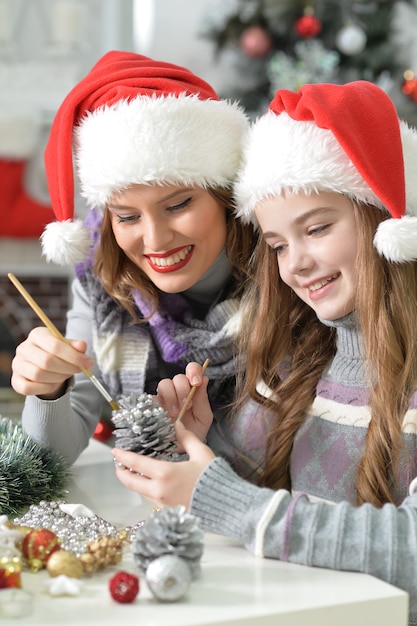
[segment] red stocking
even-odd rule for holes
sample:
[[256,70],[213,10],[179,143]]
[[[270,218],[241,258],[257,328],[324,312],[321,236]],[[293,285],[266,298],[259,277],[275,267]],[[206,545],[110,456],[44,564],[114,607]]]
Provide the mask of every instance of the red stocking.
[[0,157],[0,237],[38,238],[43,231],[46,224],[53,220],[53,213],[50,206],[40,203],[30,196],[24,188],[23,180],[27,160],[8,160]]
[[33,238],[38,238],[43,231],[46,223],[54,220],[54,214],[50,206],[43,165],[42,126],[37,112],[14,110],[10,108],[0,108],[0,237]]

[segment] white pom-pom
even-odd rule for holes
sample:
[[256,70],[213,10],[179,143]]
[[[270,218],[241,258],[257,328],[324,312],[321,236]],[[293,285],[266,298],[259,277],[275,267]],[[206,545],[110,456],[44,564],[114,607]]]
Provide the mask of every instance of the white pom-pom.
[[385,257],[388,261],[400,263],[417,260],[417,217],[407,215],[399,219],[389,219],[380,223],[374,237],[374,244],[379,253]]
[[84,226],[81,220],[67,220],[62,222],[53,222],[47,225],[41,236],[42,251],[48,262],[52,262],[62,266],[69,266],[77,264],[85,259],[91,245],[89,231]]

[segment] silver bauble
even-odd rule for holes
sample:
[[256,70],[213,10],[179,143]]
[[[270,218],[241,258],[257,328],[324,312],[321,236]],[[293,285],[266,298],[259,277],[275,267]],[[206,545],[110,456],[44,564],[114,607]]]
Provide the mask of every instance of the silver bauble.
[[353,56],[360,53],[365,49],[367,42],[367,37],[365,31],[355,24],[349,24],[341,29],[336,35],[336,46],[342,53],[348,56]]
[[164,555],[152,561],[149,565],[146,572],[146,580],[149,588],[152,593],[159,601],[172,602],[179,600],[186,594],[190,585],[192,578],[191,570],[186,560],[176,555]]

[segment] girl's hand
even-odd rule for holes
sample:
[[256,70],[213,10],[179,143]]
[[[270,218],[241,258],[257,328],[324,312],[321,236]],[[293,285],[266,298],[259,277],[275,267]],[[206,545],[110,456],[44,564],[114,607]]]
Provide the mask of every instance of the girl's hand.
[[85,355],[86,345],[84,341],[73,341],[69,344],[53,336],[47,328],[39,327],[32,330],[27,339],[17,347],[15,356],[12,362],[12,374],[11,383],[14,390],[23,395],[36,395],[44,399],[57,399],[64,391],[66,381],[83,368],[89,368],[94,364],[93,360]]
[[211,449],[200,441],[193,433],[186,429],[180,421],[175,424],[177,438],[189,457],[188,461],[177,462],[165,461],[117,448],[112,449],[115,465],[117,478],[129,489],[138,493],[157,506],[169,506],[184,505],[188,511],[195,484],[201,474],[215,456]]
[[178,418],[181,409],[192,387],[197,388],[183,415],[181,421],[187,429],[191,431],[202,441],[204,441],[213,420],[213,415],[207,393],[208,378],[202,375],[202,366],[197,363],[193,362],[187,365],[185,374],[180,374],[171,379],[162,379],[158,385],[156,398],[158,402],[168,413],[173,418]]

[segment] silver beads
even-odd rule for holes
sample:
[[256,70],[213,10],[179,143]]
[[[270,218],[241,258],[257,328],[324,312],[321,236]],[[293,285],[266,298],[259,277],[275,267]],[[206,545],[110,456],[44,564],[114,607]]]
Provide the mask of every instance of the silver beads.
[[[66,504],[64,500],[50,502],[42,501],[37,505],[31,505],[28,511],[22,517],[14,519],[14,524],[36,528],[47,528],[56,534],[61,541],[61,548],[71,552],[79,557],[84,553],[89,543],[103,536],[114,538],[118,536],[120,531],[113,525],[97,515],[71,515],[64,510]],[[137,529],[141,527],[142,521],[134,527],[125,529],[127,533],[127,540],[131,540],[135,534]]]

